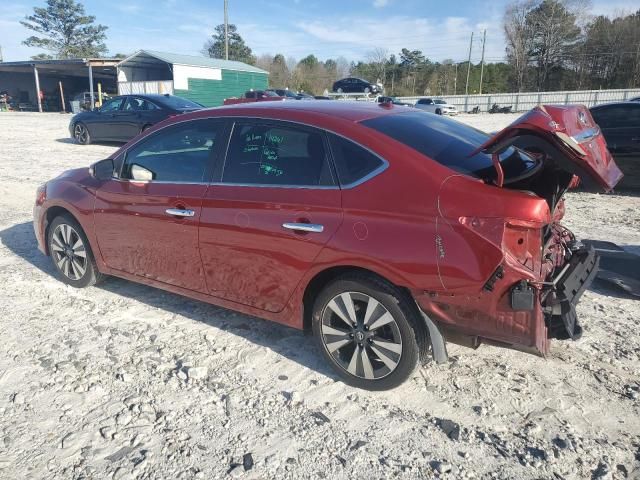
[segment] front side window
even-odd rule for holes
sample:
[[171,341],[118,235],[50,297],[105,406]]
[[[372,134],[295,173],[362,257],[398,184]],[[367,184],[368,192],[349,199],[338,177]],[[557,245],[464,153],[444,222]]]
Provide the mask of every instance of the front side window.
[[135,97],[129,97],[125,106],[124,110],[129,112],[133,111],[137,112],[138,111],[147,111],[159,109],[156,105],[144,99]]
[[196,120],[171,126],[161,130],[155,134],[132,147],[126,154],[121,176],[124,179],[139,181],[185,182],[201,182],[206,181],[204,177],[210,162],[211,154],[222,131],[222,124],[214,120]]
[[384,162],[374,154],[354,143],[341,137],[332,134],[330,137],[330,142],[333,155],[340,184],[344,186],[356,183],[379,168],[384,165]]
[[230,142],[223,173],[222,182],[256,185],[315,186],[327,186],[334,185],[322,134],[313,130],[294,127],[236,123]]
[[100,109],[100,111],[107,112],[120,110],[121,105],[122,105],[124,98],[114,98],[104,102],[103,106]]
[[632,108],[636,106],[632,104],[626,105],[616,105],[599,108],[592,110],[592,115],[596,123],[603,129],[616,128],[620,128],[638,125],[640,120],[640,108]]

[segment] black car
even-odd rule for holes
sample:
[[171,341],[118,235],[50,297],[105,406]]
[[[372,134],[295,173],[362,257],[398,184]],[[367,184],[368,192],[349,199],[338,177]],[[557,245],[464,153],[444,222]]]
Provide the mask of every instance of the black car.
[[618,102],[608,104],[598,105],[590,109],[592,116],[601,129],[607,143],[608,148],[621,170],[625,175],[618,187],[640,189],[640,102]]
[[179,97],[167,94],[147,94],[143,95],[127,95],[114,97],[104,102],[101,107],[93,110],[76,114],[71,120],[69,127],[70,134],[77,142],[85,145],[95,141],[109,141],[126,142],[154,124],[174,115],[201,109],[203,106],[195,102]]
[[414,107],[414,104],[410,103],[403,102],[399,100],[395,97],[385,96],[379,96],[377,100],[378,103],[390,103],[394,105],[413,107]]
[[338,93],[370,93],[375,94],[382,93],[382,88],[378,85],[359,78],[351,77],[336,81],[333,85],[332,90]]

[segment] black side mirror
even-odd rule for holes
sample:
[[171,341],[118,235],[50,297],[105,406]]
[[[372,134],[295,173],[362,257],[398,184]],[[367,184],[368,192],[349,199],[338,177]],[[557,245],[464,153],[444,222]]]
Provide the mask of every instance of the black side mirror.
[[98,180],[103,181],[111,179],[113,176],[115,168],[114,163],[112,159],[107,159],[94,163],[89,169],[91,176]]

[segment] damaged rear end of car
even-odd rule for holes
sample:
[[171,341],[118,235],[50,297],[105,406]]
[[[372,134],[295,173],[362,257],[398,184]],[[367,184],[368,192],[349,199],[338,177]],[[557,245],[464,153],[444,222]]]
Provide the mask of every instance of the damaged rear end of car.
[[578,339],[582,332],[576,312],[578,301],[597,273],[598,258],[593,248],[584,246],[563,223],[565,192],[579,184],[589,191],[611,191],[623,176],[608,151],[602,134],[585,107],[577,105],[536,107],[493,136],[446,119],[415,117],[415,121],[424,125],[422,138],[409,137],[411,128],[407,124],[389,128],[380,121],[364,122],[453,170],[441,183],[438,192],[434,247],[439,282],[437,286],[412,292],[427,321],[434,321],[445,340],[474,348],[483,343],[516,349],[543,356],[549,352],[550,339]]

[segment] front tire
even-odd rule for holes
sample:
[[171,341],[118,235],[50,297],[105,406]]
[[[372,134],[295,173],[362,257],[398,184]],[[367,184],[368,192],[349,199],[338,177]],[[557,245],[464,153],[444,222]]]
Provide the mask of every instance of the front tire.
[[442,110],[440,109],[436,109],[435,113],[438,115],[442,115]]
[[76,288],[82,288],[94,285],[102,280],[103,276],[98,270],[89,243],[85,234],[78,222],[67,213],[54,218],[48,229],[48,249],[59,277],[63,282]]
[[395,286],[371,274],[348,274],[333,281],[322,290],[316,299],[312,314],[313,333],[323,356],[339,376],[349,385],[368,390],[388,390],[400,385],[412,374],[424,349],[428,349],[428,337],[425,327],[418,317],[417,309],[408,296]]
[[342,88],[338,88],[337,91],[337,93],[341,93],[339,94],[343,93],[343,89]]
[[74,125],[74,139],[79,143],[83,145],[87,145],[91,143],[91,137],[88,128],[81,122],[79,122]]

